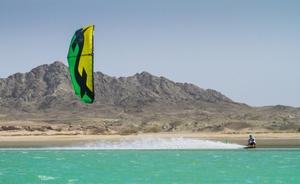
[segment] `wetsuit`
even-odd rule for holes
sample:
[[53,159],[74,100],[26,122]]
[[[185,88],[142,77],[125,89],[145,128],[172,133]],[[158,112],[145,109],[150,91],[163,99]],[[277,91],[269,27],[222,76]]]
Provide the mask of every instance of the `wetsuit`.
[[252,145],[250,146],[255,145],[256,145],[256,142],[254,137],[250,138],[249,137],[248,144],[248,145]]

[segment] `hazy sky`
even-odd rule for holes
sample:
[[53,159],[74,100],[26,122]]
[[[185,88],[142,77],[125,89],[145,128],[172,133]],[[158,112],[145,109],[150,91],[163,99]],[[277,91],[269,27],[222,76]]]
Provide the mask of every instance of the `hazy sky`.
[[209,0],[205,1],[197,0],[111,0],[104,1],[98,0],[93,1],[83,0],[64,1],[60,0],[0,0],[0,50],[1,54],[0,65],[0,78],[4,78],[16,72],[26,72],[39,65],[59,60],[67,64],[66,57],[70,40],[75,30],[84,25],[95,24],[95,70],[114,76],[127,76],[144,71],[163,76],[175,81],[193,83],[203,88],[209,88],[216,89],[234,100],[256,106],[282,104],[300,107],[300,1],[283,0]]

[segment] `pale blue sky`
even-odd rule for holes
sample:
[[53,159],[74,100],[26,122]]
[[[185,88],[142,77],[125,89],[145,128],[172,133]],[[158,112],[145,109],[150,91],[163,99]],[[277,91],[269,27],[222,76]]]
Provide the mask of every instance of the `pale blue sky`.
[[193,83],[203,88],[210,88],[218,90],[234,100],[256,106],[282,104],[300,107],[300,1],[294,0],[279,1],[273,0],[209,0],[205,1],[197,0],[114,0],[101,1],[77,0],[72,1],[52,0],[0,0],[0,47],[1,53],[0,68],[0,77],[4,78],[16,72],[25,72],[39,65],[59,60],[67,64],[66,57],[70,40],[75,30],[86,24],[95,24],[95,71],[100,71],[113,76],[125,76],[132,75],[138,72],[147,71],[156,75],[161,75],[175,81]]

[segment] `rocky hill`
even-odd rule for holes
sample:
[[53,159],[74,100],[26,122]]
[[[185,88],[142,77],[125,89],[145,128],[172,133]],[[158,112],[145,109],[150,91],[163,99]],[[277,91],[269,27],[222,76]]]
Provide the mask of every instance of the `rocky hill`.
[[[145,72],[135,74],[134,76],[117,78],[108,76],[100,72],[96,72],[94,76],[95,78],[95,90],[96,96],[95,104],[105,104],[126,107],[142,107],[148,104],[154,103],[167,104],[192,103],[199,103],[203,102],[212,103],[233,103],[233,101],[216,91],[211,89],[205,90],[192,84],[184,83],[176,83],[163,77],[157,77]],[[69,72],[67,66],[60,62],[54,62],[53,64],[40,66],[25,74],[19,73],[10,76],[6,79],[0,80],[0,90],[1,106],[11,109],[30,111],[36,111],[50,109],[55,106],[59,106],[67,110],[70,103],[77,104],[78,100],[74,95],[70,82]]]
[[177,83],[163,77],[154,76],[146,72],[138,73],[132,76],[119,78],[111,77],[100,72],[95,72],[95,104],[83,104],[74,94],[71,84],[67,66],[60,62],[54,62],[53,64],[40,66],[27,73],[17,73],[5,79],[0,79],[0,119],[3,130],[11,129],[11,131],[22,130],[43,132],[48,130],[81,133],[123,133],[172,131],[226,131],[230,132],[253,131],[297,131],[300,127],[300,109],[282,106],[254,108],[233,101],[219,92],[211,89],[203,89],[190,83]]

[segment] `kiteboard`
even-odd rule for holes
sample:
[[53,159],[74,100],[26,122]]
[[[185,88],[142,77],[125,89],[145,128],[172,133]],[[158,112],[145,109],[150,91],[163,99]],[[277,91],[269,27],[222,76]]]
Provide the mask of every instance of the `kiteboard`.
[[256,148],[256,145],[253,146],[249,145],[250,146],[245,146],[244,149],[252,149]]

